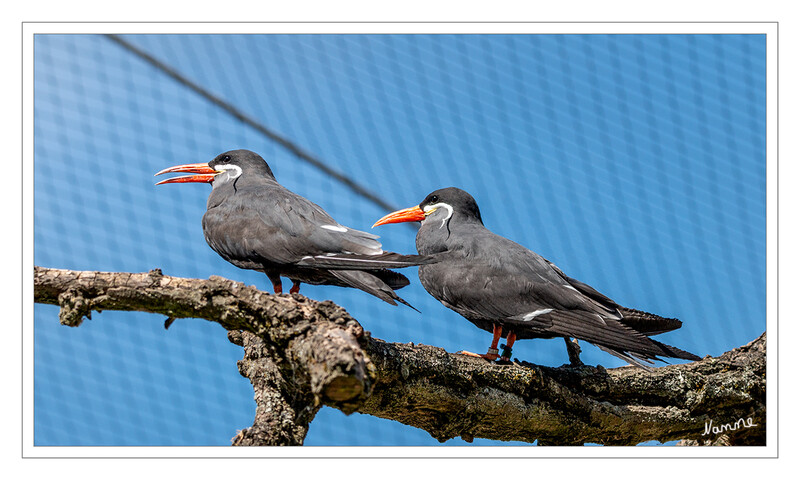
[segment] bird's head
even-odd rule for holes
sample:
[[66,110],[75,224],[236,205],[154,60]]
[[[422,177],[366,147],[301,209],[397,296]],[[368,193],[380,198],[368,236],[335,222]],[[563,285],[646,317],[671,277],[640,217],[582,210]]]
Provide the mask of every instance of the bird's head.
[[424,225],[428,222],[436,223],[440,221],[443,225],[451,219],[457,219],[464,222],[478,222],[482,224],[481,214],[474,198],[467,191],[452,187],[437,190],[429,194],[419,205],[388,214],[376,222],[373,227],[386,224],[419,221]]
[[221,184],[238,178],[242,175],[250,175],[267,176],[274,179],[274,175],[265,160],[254,152],[247,150],[232,150],[219,155],[207,163],[184,164],[165,169],[155,174],[156,176],[168,173],[190,173],[194,175],[177,176],[157,183],[156,185],[171,183],[210,183]]

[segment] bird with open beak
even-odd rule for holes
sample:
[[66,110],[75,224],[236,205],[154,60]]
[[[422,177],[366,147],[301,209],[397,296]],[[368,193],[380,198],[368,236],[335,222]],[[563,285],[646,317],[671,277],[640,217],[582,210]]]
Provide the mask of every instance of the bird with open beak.
[[202,221],[203,232],[208,245],[227,261],[238,267],[264,272],[272,282],[275,293],[282,293],[281,277],[288,277],[293,283],[289,293],[298,293],[301,283],[331,285],[358,288],[394,305],[398,302],[411,306],[393,291],[410,284],[406,277],[389,269],[420,265],[432,260],[420,255],[404,255],[384,251],[376,235],[352,229],[338,223],[318,205],[280,185],[269,166],[259,154],[246,150],[235,150],[220,154],[210,162],[180,165],[165,169],[155,174],[180,173],[191,174],[167,179],[155,184],[186,183],[211,183],[212,189]]
[[[419,205],[391,213],[377,221],[373,226],[405,222],[422,222],[416,237],[416,245],[419,255],[436,256],[438,262],[420,266],[419,275],[422,285],[435,298],[480,328],[493,333],[493,340],[486,354],[462,353],[493,360],[510,361],[512,347],[516,339],[563,337],[566,342],[571,364],[580,365],[578,343],[569,338],[585,340],[634,365],[646,368],[642,362],[651,363],[660,356],[699,361],[698,356],[651,339],[650,336],[679,328],[681,321],[622,307],[590,286],[567,276],[555,265],[532,251],[510,240],[493,233],[484,226],[477,203],[470,194],[457,188],[446,188],[432,192]],[[501,354],[497,344],[502,336],[507,342]]]

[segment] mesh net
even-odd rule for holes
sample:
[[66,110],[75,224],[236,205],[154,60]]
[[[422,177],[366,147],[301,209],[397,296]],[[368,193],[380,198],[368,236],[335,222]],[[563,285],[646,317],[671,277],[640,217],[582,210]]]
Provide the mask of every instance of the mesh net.
[[[458,186],[475,196],[487,227],[536,251],[621,304],[684,320],[684,328],[658,338],[695,353],[716,355],[750,341],[766,329],[766,44],[764,35],[131,35],[122,38],[397,207],[413,206],[438,187]],[[109,37],[89,35],[37,35],[35,39],[35,168],[34,253],[36,265],[69,269],[142,272],[158,267],[167,275],[204,278],[219,275],[269,290],[265,276],[235,268],[216,255],[204,242],[200,222],[209,190],[206,186],[154,186],[153,173],[174,164],[207,161],[226,149],[245,148],[261,153],[284,186],[318,203],[342,224],[363,230],[387,212],[296,156]],[[236,430],[251,425],[255,406],[251,386],[235,369],[242,350],[228,342],[221,326],[200,320],[179,320],[166,332],[161,316],[105,311],[75,330],[58,326],[56,306],[35,305],[35,445],[228,445]],[[491,337],[429,297],[410,270],[411,285],[400,294],[423,313],[390,306],[354,289],[303,286],[304,295],[341,304],[375,336],[388,341],[425,343],[453,350],[485,351]],[[306,445],[438,445],[426,432],[369,416],[344,414],[325,408],[313,422]],[[515,345],[515,356],[538,364],[559,365],[568,361],[562,341],[528,339]],[[385,250],[414,253],[414,231],[397,226],[380,229]],[[587,345],[582,360],[612,368],[622,362]]]

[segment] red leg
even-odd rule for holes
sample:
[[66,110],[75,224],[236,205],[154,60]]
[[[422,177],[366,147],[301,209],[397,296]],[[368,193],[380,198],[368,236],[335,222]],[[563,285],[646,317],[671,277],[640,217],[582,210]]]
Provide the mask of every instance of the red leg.
[[299,293],[300,287],[300,281],[293,280],[293,285],[290,289],[290,293],[294,294],[295,293]]
[[268,277],[272,283],[275,294],[282,294],[282,285],[280,275],[272,272],[265,272]]
[[461,354],[483,358],[487,360],[492,361],[497,360],[499,352],[497,348],[499,340],[502,334],[502,326],[495,324],[493,326],[493,339],[491,345],[486,354],[483,355],[465,351],[456,352]]
[[503,349],[503,356],[499,359],[502,361],[510,361],[512,347],[516,340],[516,334],[513,332],[509,332],[507,336],[506,342],[507,342]]
[[493,339],[490,348],[490,352],[493,351],[497,354],[498,343],[501,337],[502,333],[502,326],[497,324],[493,324]]

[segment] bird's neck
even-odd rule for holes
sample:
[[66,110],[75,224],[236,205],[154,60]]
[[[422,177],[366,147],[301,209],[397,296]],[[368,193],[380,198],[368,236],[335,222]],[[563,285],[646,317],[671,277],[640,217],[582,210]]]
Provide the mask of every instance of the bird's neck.
[[237,198],[237,195],[247,192],[274,189],[283,189],[272,177],[264,176],[256,177],[243,175],[235,179],[220,181],[215,180],[213,184],[213,189],[208,199],[207,208],[212,208],[226,202]]
[[441,222],[431,222],[425,221],[416,235],[416,244],[419,254],[426,255],[458,250],[463,250],[468,242],[464,241],[471,238],[476,234],[487,230],[480,221],[473,222],[469,221],[465,222],[447,222],[442,225]]

